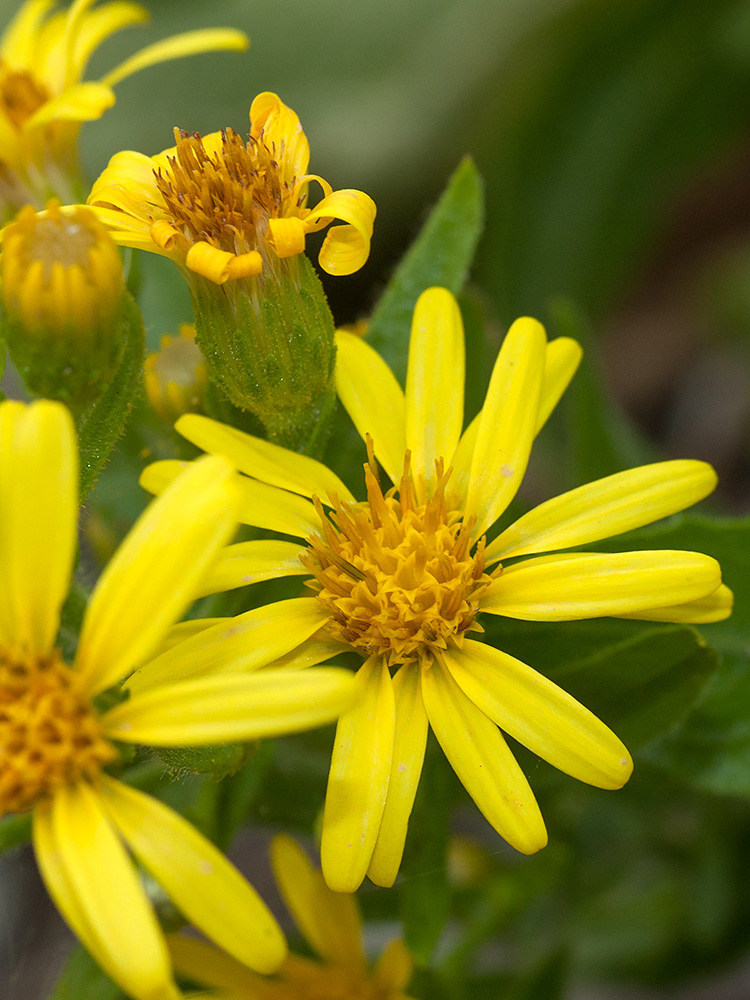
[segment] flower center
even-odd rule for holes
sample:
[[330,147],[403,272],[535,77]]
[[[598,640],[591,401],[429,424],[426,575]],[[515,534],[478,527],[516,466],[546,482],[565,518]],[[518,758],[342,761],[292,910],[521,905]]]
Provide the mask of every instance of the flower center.
[[[232,128],[221,132],[221,148],[211,153],[200,136],[175,129],[176,155],[169,158],[169,167],[155,172],[156,182],[174,226],[190,244],[200,241],[206,241],[227,252],[239,255],[262,249],[269,218],[281,217],[290,200],[295,200],[296,178],[284,179],[274,150],[267,147],[261,138],[250,137],[246,143]],[[299,208],[303,205],[306,196],[301,192],[295,202]]]
[[326,515],[320,502],[315,500],[322,523],[321,534],[313,536],[304,563],[316,578],[309,584],[333,617],[327,628],[335,638],[347,643],[366,656],[384,655],[390,666],[430,657],[451,643],[461,646],[466,631],[483,631],[475,621],[479,597],[501,568],[486,574],[484,563],[484,538],[470,554],[472,521],[463,521],[459,512],[448,509],[444,492],[451,471],[445,472],[441,459],[436,464],[437,486],[425,503],[418,503],[412,486],[408,451],[400,485],[384,495],[373,471],[373,459],[365,466],[368,502],[347,505],[332,497],[333,513]]
[[7,652],[0,653],[0,816],[8,812],[21,812],[30,809],[39,798],[49,795],[59,786],[83,779],[93,780],[105,765],[117,758],[116,749],[102,737],[99,722],[74,673],[63,662],[57,650],[43,657]]
[[29,118],[44,104],[48,101],[50,96],[45,87],[31,74],[24,70],[12,70],[0,61],[0,105],[5,114],[16,128],[20,129]]

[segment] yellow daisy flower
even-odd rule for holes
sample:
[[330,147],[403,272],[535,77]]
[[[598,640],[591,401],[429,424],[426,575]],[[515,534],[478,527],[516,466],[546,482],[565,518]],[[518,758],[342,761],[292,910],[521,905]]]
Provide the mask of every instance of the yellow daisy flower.
[[268,671],[263,679],[243,674],[156,689],[99,711],[97,697],[151,656],[166,630],[190,602],[192,592],[234,530],[238,505],[235,473],[223,458],[201,460],[144,513],[105,570],[89,600],[73,665],[68,667],[56,645],[61,610],[75,557],[78,473],[75,432],[69,412],[60,404],[44,401],[29,405],[5,401],[0,409],[0,814],[33,811],[33,841],[42,877],[64,917],[102,968],[135,1000],[176,1000],[178,996],[164,939],[124,844],[165,890],[185,916],[239,960],[263,972],[272,972],[286,955],[284,937],[264,903],[223,855],[176,812],[106,773],[120,759],[117,744],[202,745],[261,737],[331,721],[351,700],[352,679],[345,671],[324,670],[316,683],[305,671]]
[[[92,187],[88,202],[109,226],[116,243],[169,256],[189,275],[195,273],[215,283],[257,275],[280,260],[303,253],[306,236],[339,218],[345,224],[331,228],[320,250],[319,263],[326,272],[343,276],[359,269],[368,257],[375,210],[374,202],[363,192],[347,189],[336,191],[320,176],[308,174],[309,144],[296,114],[273,93],[262,93],[254,99],[250,111],[251,131],[246,142],[232,128],[202,136],[175,129],[176,146],[152,158],[133,151],[118,152]],[[313,180],[322,188],[324,197],[312,208],[307,207],[308,191]]]
[[126,77],[152,65],[201,52],[228,49],[242,51],[249,43],[243,32],[223,28],[192,31],[166,39],[140,50],[97,81],[82,81],[90,58],[102,42],[123,28],[148,20],[149,12],[131,0],[113,0],[95,7],[96,0],[75,0],[66,11],[53,12],[54,0],[26,0],[0,38],[0,199],[7,215],[28,202],[42,208],[48,197],[56,195],[70,202],[83,194],[75,189],[78,180],[77,139],[81,122],[98,119],[115,101],[113,87]]
[[[611,616],[702,623],[726,617],[732,604],[715,559],[687,551],[601,553],[565,551],[641,526],[689,506],[711,492],[717,480],[712,467],[697,461],[665,461],[610,476],[547,501],[506,527],[487,545],[484,535],[503,515],[523,479],[533,441],[580,363],[581,347],[568,337],[548,342],[541,324],[525,317],[512,324],[497,358],[482,411],[463,432],[464,342],[460,311],[450,292],[435,287],[422,294],[414,311],[405,393],[381,357],[362,338],[339,330],[336,375],[338,395],[368,447],[367,499],[359,502],[326,466],[195,414],[181,417],[176,429],[201,449],[227,457],[244,476],[248,523],[306,540],[304,544],[260,541],[231,546],[201,585],[205,593],[285,574],[312,574],[313,596],[255,612],[300,643],[288,655],[295,664],[322,662],[342,650],[357,650],[365,660],[357,675],[358,697],[338,723],[325,807],[321,852],[324,877],[335,891],[354,891],[366,874],[379,885],[392,885],[399,868],[408,823],[422,766],[429,723],[457,775],[493,827],[518,850],[531,854],[546,845],[547,833],[531,789],[502,736],[501,729],[564,772],[600,788],[620,788],[632,771],[629,752],[607,727],[559,687],[523,663],[468,634],[482,631],[477,615],[488,614],[526,620],[559,621]],[[188,642],[168,660],[151,664],[151,682],[179,675],[192,654]],[[142,484],[157,493],[179,472],[179,463],[165,462],[146,469]],[[387,491],[379,484],[375,458],[394,485]]]
[[320,873],[312,864],[307,855],[291,837],[279,835],[272,841],[271,860],[275,877],[285,903],[304,939],[320,961],[292,954],[287,957],[274,979],[263,979],[207,943],[180,935],[170,936],[169,945],[177,970],[196,982],[219,991],[206,995],[211,1000],[337,1000],[410,1000],[404,991],[411,977],[413,965],[411,957],[402,941],[394,940],[386,948],[374,968],[369,968],[362,947],[362,925],[360,912],[354,897],[334,892],[327,887]]

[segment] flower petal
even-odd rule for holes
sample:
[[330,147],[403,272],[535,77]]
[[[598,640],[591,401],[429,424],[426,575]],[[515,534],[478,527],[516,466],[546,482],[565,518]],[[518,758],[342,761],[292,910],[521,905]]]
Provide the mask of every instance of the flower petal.
[[337,394],[363,441],[370,435],[373,439],[374,454],[393,483],[399,482],[403,470],[406,447],[404,424],[405,401],[403,392],[391,370],[379,354],[360,337],[342,330],[336,330],[337,351],[335,374]]
[[274,837],[271,847],[271,861],[274,875],[284,901],[298,928],[309,945],[321,958],[334,965],[365,967],[361,944],[361,919],[355,896],[333,892],[326,884],[320,872],[313,865],[304,850],[289,836],[281,834]]
[[98,796],[85,782],[60,788],[54,796],[48,814],[41,810],[35,818],[35,846],[42,874],[56,903],[108,974],[130,995],[141,1000],[179,1000],[180,995],[173,983],[167,949],[156,919],[130,860],[104,813]]
[[32,68],[41,25],[47,14],[54,5],[55,0],[27,0],[20,7],[4,31],[0,40],[0,49],[4,61],[13,68]]
[[503,532],[487,547],[486,556],[489,562],[531,553],[538,553],[573,547],[622,533],[652,522],[681,510],[699,501],[713,491],[717,482],[716,472],[706,463],[687,459],[657,463],[622,472],[575,489],[541,504],[523,516]]
[[395,706],[391,676],[383,659],[372,657],[362,665],[356,676],[357,688],[352,707],[340,719],[337,727],[325,803],[321,848],[322,872],[329,887],[336,892],[354,892],[361,883],[367,871],[378,834],[386,798],[391,765],[395,718]]
[[507,842],[524,854],[533,854],[547,844],[547,834],[538,806],[526,779],[497,727],[487,717],[461,690],[445,668],[435,660],[422,675],[422,693],[429,722],[454,771],[487,820]]
[[638,611],[697,600],[714,592],[721,583],[720,567],[713,558],[698,553],[674,550],[650,550],[610,554],[582,553],[542,556],[506,568],[480,599],[480,610],[522,620],[557,621],[631,614]]
[[190,31],[167,38],[146,47],[131,56],[105,75],[101,82],[109,87],[113,87],[122,80],[150,66],[204,52],[228,50],[243,51],[248,48],[249,40],[243,32],[229,28],[214,28]]
[[111,88],[103,84],[94,82],[83,82],[71,86],[42,104],[36,112],[24,122],[24,131],[29,132],[55,122],[78,122],[98,120],[106,110],[115,104],[115,96]]
[[378,885],[388,887],[394,884],[401,863],[409,818],[411,814],[422,769],[427,742],[428,722],[421,694],[420,668],[415,664],[403,666],[393,678],[395,702],[395,729],[390,778],[384,811],[376,843],[367,873],[369,878]]
[[314,728],[334,721],[351,703],[354,689],[353,677],[349,671],[335,668],[310,668],[305,670],[261,671],[251,674],[232,674],[201,678],[147,692],[117,706],[101,717],[103,730],[111,739],[157,746],[197,746],[236,741],[249,741]]
[[712,623],[725,620],[732,612],[734,601],[734,595],[729,588],[722,584],[718,589],[708,596],[697,600],[673,606],[653,608],[630,614],[617,616],[623,618],[692,624],[701,624]]
[[465,360],[463,327],[460,310],[454,296],[445,288],[429,288],[419,296],[414,310],[411,329],[405,396],[405,422],[406,446],[411,452],[411,466],[418,492],[423,502],[433,491],[436,481],[435,461],[442,458],[447,465],[457,446],[463,425]]
[[175,425],[175,429],[184,437],[199,448],[209,453],[223,456],[240,471],[257,480],[306,497],[319,496],[324,502],[329,493],[334,493],[342,500],[354,502],[353,496],[336,474],[323,464],[313,459],[250,435],[229,426],[197,414],[184,414]]
[[263,92],[255,97],[250,108],[251,136],[263,142],[266,147],[274,152],[284,180],[290,183],[306,175],[310,155],[309,144],[297,114],[273,92]]
[[[406,988],[412,976],[414,964],[411,955],[403,941],[397,939],[390,942],[382,953],[375,967],[375,980],[387,997]],[[394,1000],[402,999],[394,996]]]
[[331,275],[345,275],[352,274],[363,266],[369,256],[371,239],[376,210],[375,202],[366,193],[353,189],[342,189],[327,195],[303,220],[308,231],[317,228],[313,223],[323,219],[339,219],[347,224],[332,227],[328,232],[319,253],[318,261],[322,269]]
[[217,848],[180,815],[152,797],[103,775],[102,801],[112,820],[138,859],[192,924],[232,956],[259,972],[270,974],[278,968],[286,954],[285,939],[275,919],[255,890]]
[[[169,628],[156,648],[154,658],[201,632],[216,625],[224,623],[228,620],[225,616],[205,619],[191,619],[177,623]],[[136,677],[137,673],[131,676]]]
[[250,1000],[264,1000],[279,996],[275,990],[276,984],[259,976],[227,954],[207,942],[182,934],[172,934],[167,936],[167,943],[175,968],[178,972],[199,984],[229,991],[231,997],[246,997]]
[[477,522],[472,535],[477,539],[501,515],[515,494],[525,473],[538,420],[539,402],[546,355],[546,338],[543,327],[533,319],[523,318],[513,323],[504,341],[494,368],[481,416],[472,461],[465,511],[466,516],[476,515]]
[[197,597],[222,592],[261,581],[295,575],[309,575],[309,571],[300,563],[300,555],[307,549],[291,542],[268,540],[259,540],[238,543],[225,548],[201,580],[193,596]]
[[41,401],[28,405],[9,401],[0,405],[0,566],[0,636],[7,647],[21,645],[32,652],[43,654],[51,650],[58,628],[60,610],[69,586],[77,540],[78,478],[78,453],[74,426],[69,411],[59,403]]
[[199,631],[179,645],[174,645],[136,671],[125,684],[132,693],[150,690],[158,686],[221,673],[249,672],[264,666],[295,649],[314,634],[326,621],[329,616],[314,597],[304,597],[264,605],[236,617],[222,619],[214,626]]
[[554,683],[522,662],[484,643],[467,640],[462,650],[454,649],[444,658],[453,678],[472,701],[494,723],[533,752],[560,770],[580,780],[602,788],[620,788],[630,777],[633,765],[627,749],[614,733],[588,710]]
[[[319,530],[320,520],[312,503],[288,491],[256,481],[245,476],[239,476],[235,482],[240,497],[237,518],[242,523],[269,530],[304,538]],[[190,463],[173,460],[161,460],[153,463],[144,469],[139,480],[141,486],[148,491],[157,495],[162,494]]]
[[123,28],[150,20],[148,10],[128,0],[114,0],[88,12],[74,39],[72,70],[75,79],[81,79],[92,54],[103,42]]
[[197,461],[178,478],[160,498],[152,502],[136,523],[103,573],[93,592],[84,620],[75,664],[92,692],[104,690],[126,675],[150,654],[168,628],[191,602],[199,581],[235,528],[237,501],[236,476],[228,464],[221,458],[207,457]]

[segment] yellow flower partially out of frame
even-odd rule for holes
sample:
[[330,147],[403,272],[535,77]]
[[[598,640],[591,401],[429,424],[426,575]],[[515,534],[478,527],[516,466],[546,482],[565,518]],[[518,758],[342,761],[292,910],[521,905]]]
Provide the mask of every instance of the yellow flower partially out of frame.
[[245,34],[234,29],[220,28],[190,31],[145,47],[96,81],[83,81],[90,57],[102,42],[123,28],[149,20],[148,10],[129,0],[114,0],[96,5],[96,0],[76,0],[64,11],[54,11],[54,0],[26,0],[6,29],[0,42],[0,200],[9,208],[31,203],[41,209],[48,197],[56,195],[69,202],[80,195],[70,187],[77,180],[77,138],[81,123],[97,119],[115,103],[114,86],[125,78],[149,66],[185,56],[215,50],[244,50],[249,43]]
[[206,1000],[309,1000],[314,997],[329,1000],[410,1000],[404,991],[411,977],[413,966],[411,956],[402,941],[395,939],[387,946],[374,968],[369,968],[362,947],[362,923],[359,909],[353,896],[333,892],[298,844],[287,835],[277,835],[272,842],[271,859],[276,882],[295,923],[317,960],[290,953],[273,979],[261,978],[209,944],[181,935],[170,936],[168,942],[177,970],[195,982],[218,991],[206,994]]
[[[262,93],[255,98],[250,109],[251,132],[246,142],[232,128],[202,136],[175,129],[176,146],[152,157],[130,151],[118,152],[92,187],[88,202],[110,228],[116,243],[169,256],[188,274],[195,273],[217,284],[258,274],[282,260],[304,252],[306,236],[329,225],[336,218],[345,224],[331,227],[320,250],[319,263],[329,274],[346,275],[358,270],[368,260],[375,210],[373,199],[361,191],[344,189],[335,192],[323,178],[308,173],[309,145],[298,116],[273,93]],[[323,198],[313,207],[307,207],[309,188],[314,181],[323,190]]]
[[[155,799],[108,775],[105,768],[119,759],[118,743],[187,746],[258,738],[332,721],[351,700],[353,680],[346,670],[267,671],[261,676],[241,673],[190,683],[158,687],[99,712],[94,699],[154,654],[165,632],[192,600],[193,591],[235,529],[239,500],[235,473],[225,460],[212,457],[198,462],[143,514],[101,576],[86,610],[74,663],[68,667],[56,645],[61,609],[69,584],[76,546],[78,468],[75,433],[70,413],[60,404],[43,401],[27,406],[17,402],[0,403],[0,814],[33,810],[33,841],[43,880],[66,920],[104,970],[135,1000],[179,1000],[166,944],[125,846],[163,887],[181,912],[237,960],[265,973],[275,970],[286,955],[285,940],[270,912],[254,890],[216,848],[179,815]],[[204,651],[213,663],[223,652],[209,644]],[[280,652],[269,647],[268,660]]]
[[[467,635],[482,630],[477,616],[487,614],[532,621],[562,621],[610,616],[677,622],[709,622],[728,616],[732,599],[714,558],[688,551],[572,552],[568,550],[650,523],[695,503],[713,490],[717,479],[711,466],[697,461],[668,461],[633,469],[572,490],[529,511],[486,544],[485,533],[503,515],[523,479],[533,441],[570,381],[582,356],[578,343],[566,337],[548,342],[543,327],[532,318],[515,321],[503,342],[481,412],[464,431],[464,336],[458,304],[446,289],[423,292],[414,311],[405,392],[380,356],[363,339],[339,330],[336,375],[338,395],[370,450],[366,471],[367,500],[357,502],[343,483],[324,465],[194,414],[182,417],[176,429],[201,449],[227,457],[244,475],[244,521],[306,542],[258,541],[231,546],[200,587],[202,594],[282,575],[310,573],[313,596],[248,613],[285,631],[290,642],[288,661],[301,665],[325,661],[343,650],[356,650],[363,658],[355,704],[339,719],[326,799],[321,848],[324,877],[335,891],[354,891],[366,874],[380,886],[394,883],[424,757],[429,723],[457,775],[493,827],[518,850],[531,854],[547,844],[546,829],[530,786],[503,738],[501,729],[564,772],[602,789],[622,787],[633,767],[627,748],[601,721],[551,681],[508,654]],[[206,630],[141,671],[141,685],[200,671],[191,668],[191,648],[228,627],[207,621]],[[158,494],[180,470],[180,463],[156,463],[143,473],[142,484]],[[384,491],[377,478],[376,458],[394,486]]]

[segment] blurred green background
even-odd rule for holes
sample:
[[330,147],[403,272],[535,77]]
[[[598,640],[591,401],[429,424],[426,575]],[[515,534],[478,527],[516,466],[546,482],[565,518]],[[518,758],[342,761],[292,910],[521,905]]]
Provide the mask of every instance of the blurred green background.
[[[271,88],[298,112],[311,143],[311,168],[335,186],[366,189],[379,205],[371,257],[357,276],[325,282],[334,314],[341,323],[366,316],[463,154],[473,154],[486,184],[486,226],[472,274],[474,306],[495,339],[519,313],[551,320],[566,300],[588,321],[588,352],[614,395],[606,417],[626,413],[624,453],[707,458],[722,476],[719,508],[745,514],[750,506],[750,3],[742,0],[268,0],[152,0],[153,23],[107,41],[91,64],[92,79],[141,45],[180,30],[222,24],[243,28],[253,39],[249,53],[209,55],[156,67],[119,85],[117,106],[83,130],[83,156],[92,178],[115,151],[129,147],[151,154],[171,145],[173,126],[209,133],[227,124],[244,133],[253,95]],[[527,762],[551,827],[553,845],[530,864],[519,864],[472,818],[461,829],[488,847],[481,883],[454,890],[455,911],[475,935],[474,944],[447,936],[442,949],[451,1000],[549,1000],[746,999],[750,994],[750,908],[746,862],[750,840],[750,722],[737,721],[735,770],[702,771],[707,754],[714,753],[710,711],[688,739],[692,752],[669,778],[644,753],[627,791],[615,797],[547,779],[543,766]],[[145,318],[151,343],[190,317],[188,297],[175,268],[156,257],[143,258]],[[524,486],[528,497],[582,481],[586,462],[556,462],[554,433]],[[725,555],[740,590],[750,564],[728,534]],[[744,641],[725,631],[713,641],[738,650]],[[596,423],[603,411],[586,410],[580,423]],[[0,13],[6,21],[16,4],[1,0]],[[546,637],[550,672],[558,648]],[[472,987],[459,985],[466,970],[476,977]],[[747,656],[731,667],[747,674]],[[531,663],[548,667],[538,649]]]

